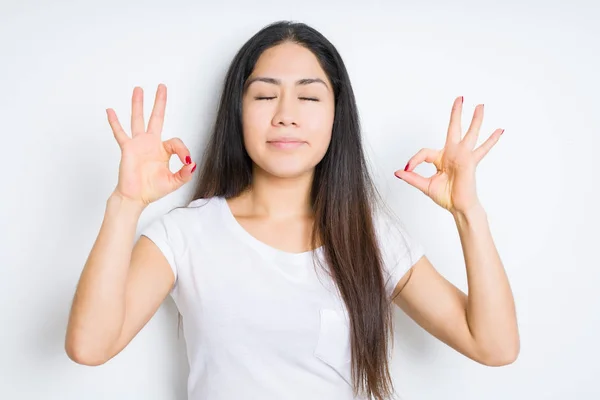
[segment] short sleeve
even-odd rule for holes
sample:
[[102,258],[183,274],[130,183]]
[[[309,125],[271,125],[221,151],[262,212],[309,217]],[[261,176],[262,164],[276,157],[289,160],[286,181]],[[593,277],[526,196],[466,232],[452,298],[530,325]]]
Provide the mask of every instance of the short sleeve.
[[384,276],[387,295],[390,299],[398,283],[410,269],[425,253],[424,246],[412,236],[408,232],[403,226],[401,220],[393,216],[381,215],[375,220],[384,269]]
[[179,229],[175,224],[171,216],[167,213],[153,220],[146,227],[141,230],[141,236],[145,236],[151,240],[160,250],[167,260],[173,272],[175,280],[173,286],[174,287],[178,277],[176,257],[175,256],[176,241],[179,236]]

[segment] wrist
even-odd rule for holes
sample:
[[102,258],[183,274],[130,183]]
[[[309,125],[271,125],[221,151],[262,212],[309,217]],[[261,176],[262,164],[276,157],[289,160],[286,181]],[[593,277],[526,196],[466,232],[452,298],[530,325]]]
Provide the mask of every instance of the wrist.
[[457,210],[452,210],[451,213],[457,224],[467,224],[472,223],[477,220],[487,218],[486,212],[482,205],[478,203],[479,204],[474,205],[467,209]]
[[115,190],[112,192],[107,201],[108,206],[111,206],[125,212],[136,214],[141,214],[147,205],[140,201],[135,200],[127,197]]

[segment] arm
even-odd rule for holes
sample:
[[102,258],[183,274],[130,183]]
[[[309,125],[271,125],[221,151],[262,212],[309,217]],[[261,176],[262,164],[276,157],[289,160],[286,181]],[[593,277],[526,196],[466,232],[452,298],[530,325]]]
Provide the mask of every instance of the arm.
[[[473,118],[466,134],[462,137],[461,117],[463,101],[462,95],[454,100],[444,149],[438,150],[423,148],[411,158],[404,169],[395,172],[396,176],[415,187],[453,215],[458,229],[467,271],[468,297],[437,273],[429,261],[424,257],[413,266],[411,275],[403,277],[395,291],[399,294],[396,303],[419,324],[435,336],[468,357],[485,365],[498,366],[513,362],[518,356],[520,344],[514,302],[508,280],[490,232],[486,215],[476,193],[476,167],[504,133],[504,129],[497,129],[480,145],[476,147],[483,118],[484,108],[483,103],[476,106]],[[432,163],[436,168],[437,173],[427,178],[414,172],[415,167],[423,162]]]
[[71,308],[65,341],[65,349],[68,356],[77,363],[88,365],[98,365],[103,364],[122,350],[148,321],[168,294],[174,280],[174,275],[162,252],[148,239],[142,236],[134,248],[133,244],[137,223],[143,210],[142,206],[113,194],[108,200],[104,219],[98,236],[82,272]]
[[394,301],[409,317],[434,336],[466,356],[484,365],[499,366],[511,363],[517,358],[520,344],[514,301],[506,274],[491,235],[485,211],[479,206],[466,213],[453,213],[458,230],[466,264],[469,296],[466,295],[439,274],[426,257],[422,257],[402,279],[398,284],[394,293]]

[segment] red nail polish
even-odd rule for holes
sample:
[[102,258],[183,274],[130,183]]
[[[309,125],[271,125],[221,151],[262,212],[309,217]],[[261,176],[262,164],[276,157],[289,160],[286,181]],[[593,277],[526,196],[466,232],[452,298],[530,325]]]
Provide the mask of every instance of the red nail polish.
[[189,164],[187,165],[191,164],[191,158],[190,156],[186,156],[185,161],[186,159],[186,164]]
[[195,165],[194,166],[191,171],[193,173],[197,166],[197,164]]
[[461,103],[462,105],[464,101],[464,97],[462,96],[461,96]]
[[404,171],[407,171],[409,167],[409,163],[407,163],[404,169]]

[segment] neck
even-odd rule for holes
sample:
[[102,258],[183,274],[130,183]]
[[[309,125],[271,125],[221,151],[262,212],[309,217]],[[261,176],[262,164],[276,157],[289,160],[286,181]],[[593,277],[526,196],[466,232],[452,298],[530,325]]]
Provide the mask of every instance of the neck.
[[255,167],[253,175],[253,181],[250,189],[240,196],[245,206],[246,210],[256,216],[282,219],[294,217],[301,217],[312,216],[312,211],[310,203],[310,192],[313,176],[313,170],[307,173],[293,178],[280,178],[266,173],[259,168]]

